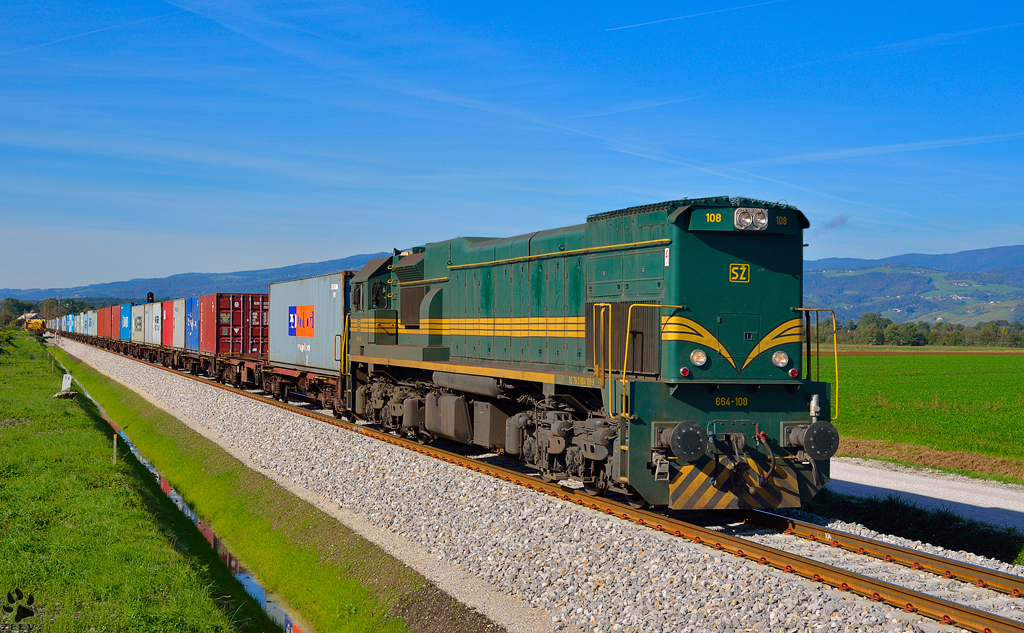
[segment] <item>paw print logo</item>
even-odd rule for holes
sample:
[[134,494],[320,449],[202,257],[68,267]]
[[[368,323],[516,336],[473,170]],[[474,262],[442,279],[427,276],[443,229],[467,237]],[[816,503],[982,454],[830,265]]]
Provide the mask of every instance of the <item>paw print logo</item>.
[[6,614],[14,613],[14,622],[19,624],[22,620],[36,616],[33,608],[34,602],[34,595],[30,594],[26,597],[24,593],[19,589],[15,589],[13,593],[9,592],[6,595],[6,601],[0,600],[3,604],[0,608]]

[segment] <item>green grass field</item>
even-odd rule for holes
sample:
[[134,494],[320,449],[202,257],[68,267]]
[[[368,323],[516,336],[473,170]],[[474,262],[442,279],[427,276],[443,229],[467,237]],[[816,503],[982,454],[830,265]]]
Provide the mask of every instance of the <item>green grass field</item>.
[[[235,553],[252,569],[268,590],[278,592],[319,631],[404,631],[404,624],[389,616],[387,605],[351,575],[354,560],[329,560],[334,555],[354,554],[344,537],[350,535],[334,520],[286,492],[265,477],[250,470],[209,441],[124,387],[90,370],[57,348],[53,351],[126,432],[138,448],[179,491],[198,514],[209,520]],[[398,574],[394,582],[407,592],[415,589],[415,573]]]
[[[995,457],[1024,459],[1024,390],[1021,386],[1021,377],[1024,373],[1024,355],[921,355],[840,356],[839,417],[836,424],[841,436],[912,444],[944,451],[960,451]],[[822,379],[833,380],[830,363],[823,360]]]
[[[196,528],[165,498],[148,472],[122,449],[117,465],[112,464],[112,432],[88,401],[51,398],[60,389],[62,370],[51,371],[51,361],[40,342],[20,333],[2,337],[6,343],[0,353],[0,497],[0,596],[20,588],[24,607],[32,595],[34,615],[21,621],[46,631],[262,631],[276,628],[221,565]],[[14,615],[1,614],[3,624],[13,624]]]

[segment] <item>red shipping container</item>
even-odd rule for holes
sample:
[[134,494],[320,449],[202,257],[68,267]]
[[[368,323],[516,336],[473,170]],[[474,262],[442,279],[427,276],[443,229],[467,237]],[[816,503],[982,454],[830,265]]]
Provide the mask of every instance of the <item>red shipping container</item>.
[[107,307],[98,309],[97,318],[97,337],[111,339],[111,324],[110,315],[111,307]]
[[200,351],[207,354],[224,355],[266,355],[269,349],[268,326],[268,315],[269,303],[267,294],[218,294],[200,296]]
[[162,329],[161,334],[161,345],[168,348],[173,347],[173,300],[171,301],[163,301],[162,306],[161,325]]

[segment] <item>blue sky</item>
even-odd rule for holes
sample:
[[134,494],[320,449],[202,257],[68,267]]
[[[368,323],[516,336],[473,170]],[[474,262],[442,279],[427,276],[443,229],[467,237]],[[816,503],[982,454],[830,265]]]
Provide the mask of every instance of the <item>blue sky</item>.
[[173,2],[138,0],[131,2],[6,2],[0,12],[0,287],[57,287],[190,272],[221,272],[331,259],[464,235],[509,235],[579,223],[590,213],[681,197],[739,195],[795,203],[811,218],[806,257],[879,257],[909,252],[941,253],[1024,242],[1024,6],[1013,3],[822,3],[805,0],[618,3],[520,2],[504,4],[445,2]]

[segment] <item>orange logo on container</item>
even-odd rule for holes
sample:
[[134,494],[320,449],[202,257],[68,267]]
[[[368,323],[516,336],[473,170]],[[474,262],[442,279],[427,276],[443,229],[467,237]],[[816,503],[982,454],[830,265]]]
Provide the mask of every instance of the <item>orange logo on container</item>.
[[314,337],[314,329],[315,322],[313,305],[305,305],[289,307],[289,335],[300,337]]

